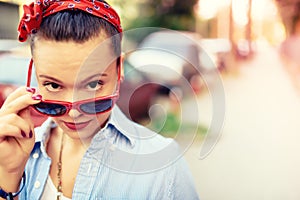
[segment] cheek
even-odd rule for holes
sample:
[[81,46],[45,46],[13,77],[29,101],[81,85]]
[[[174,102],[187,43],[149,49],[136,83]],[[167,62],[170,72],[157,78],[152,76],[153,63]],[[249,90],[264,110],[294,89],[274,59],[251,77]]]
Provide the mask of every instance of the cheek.
[[107,122],[111,113],[111,112],[112,111],[101,114],[97,115],[96,119],[97,121],[97,125],[98,123],[99,127],[103,128]]
[[42,85],[43,84],[38,81],[38,89],[39,93],[44,97],[42,98],[48,98],[50,96],[49,93],[50,92],[47,92],[46,88]]
[[66,90],[62,92],[49,92],[43,85],[39,85],[38,87],[38,91],[40,95],[41,94],[44,100],[52,100],[67,101],[71,101],[73,99],[73,95],[72,90],[68,91],[69,90]]

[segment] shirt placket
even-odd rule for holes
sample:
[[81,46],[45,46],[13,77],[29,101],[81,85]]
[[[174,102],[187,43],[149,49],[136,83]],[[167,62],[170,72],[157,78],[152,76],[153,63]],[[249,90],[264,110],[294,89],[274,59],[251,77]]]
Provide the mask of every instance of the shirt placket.
[[[105,156],[106,152],[107,141],[105,137],[101,136],[92,141],[91,145],[88,149],[81,161],[80,165],[73,190],[72,199],[91,199],[91,196],[95,194],[94,188],[96,184],[97,186],[96,182],[103,167],[103,163],[106,162],[106,157],[108,156]],[[96,199],[100,199],[100,196],[99,198]]]

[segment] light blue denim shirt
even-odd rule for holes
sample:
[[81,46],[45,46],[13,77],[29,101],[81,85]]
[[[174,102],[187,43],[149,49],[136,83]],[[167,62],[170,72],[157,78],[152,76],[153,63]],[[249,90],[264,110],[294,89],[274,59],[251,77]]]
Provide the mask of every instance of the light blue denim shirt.
[[[116,105],[113,109],[109,120],[105,127],[96,134],[81,161],[73,190],[72,199],[77,200],[89,199],[89,200],[112,199],[120,200],[131,199],[139,200],[148,199],[159,200],[176,199],[180,200],[185,199],[189,200],[198,199],[194,184],[189,170],[176,143],[171,139],[167,139],[155,133],[150,130],[131,121],[129,121]],[[56,126],[50,117],[43,125],[35,130],[36,136],[36,143],[26,166],[25,172],[27,177],[25,187],[19,196],[20,200],[36,200],[41,198],[46,182],[48,176],[51,163],[51,158],[47,155],[45,146],[46,140],[49,136],[51,128]]]

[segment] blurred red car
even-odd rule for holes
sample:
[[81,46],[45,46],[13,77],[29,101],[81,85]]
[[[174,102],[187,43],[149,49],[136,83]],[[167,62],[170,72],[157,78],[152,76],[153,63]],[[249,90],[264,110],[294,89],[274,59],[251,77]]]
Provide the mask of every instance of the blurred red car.
[[117,103],[121,110],[132,120],[139,123],[145,120],[149,119],[149,112],[150,108],[155,102],[156,97],[164,95],[169,95],[170,89],[158,83],[156,83],[145,73],[135,68],[126,60],[125,60],[124,64],[125,78],[120,87],[120,95],[119,99]]

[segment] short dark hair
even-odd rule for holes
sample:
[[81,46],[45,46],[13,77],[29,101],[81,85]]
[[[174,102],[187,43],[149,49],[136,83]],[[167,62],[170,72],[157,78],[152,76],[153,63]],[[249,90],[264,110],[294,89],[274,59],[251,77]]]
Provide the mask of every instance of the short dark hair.
[[[33,51],[34,45],[34,37],[39,36],[46,39],[58,41],[73,41],[78,43],[82,43],[94,37],[96,37],[103,31],[106,33],[107,37],[112,39],[112,44],[115,53],[118,57],[121,53],[121,35],[118,31],[114,26],[104,19],[95,16],[83,11],[79,10],[66,10],[54,14],[44,18],[39,29],[37,33],[31,37],[31,48]],[[104,1],[99,0],[103,3]]]

